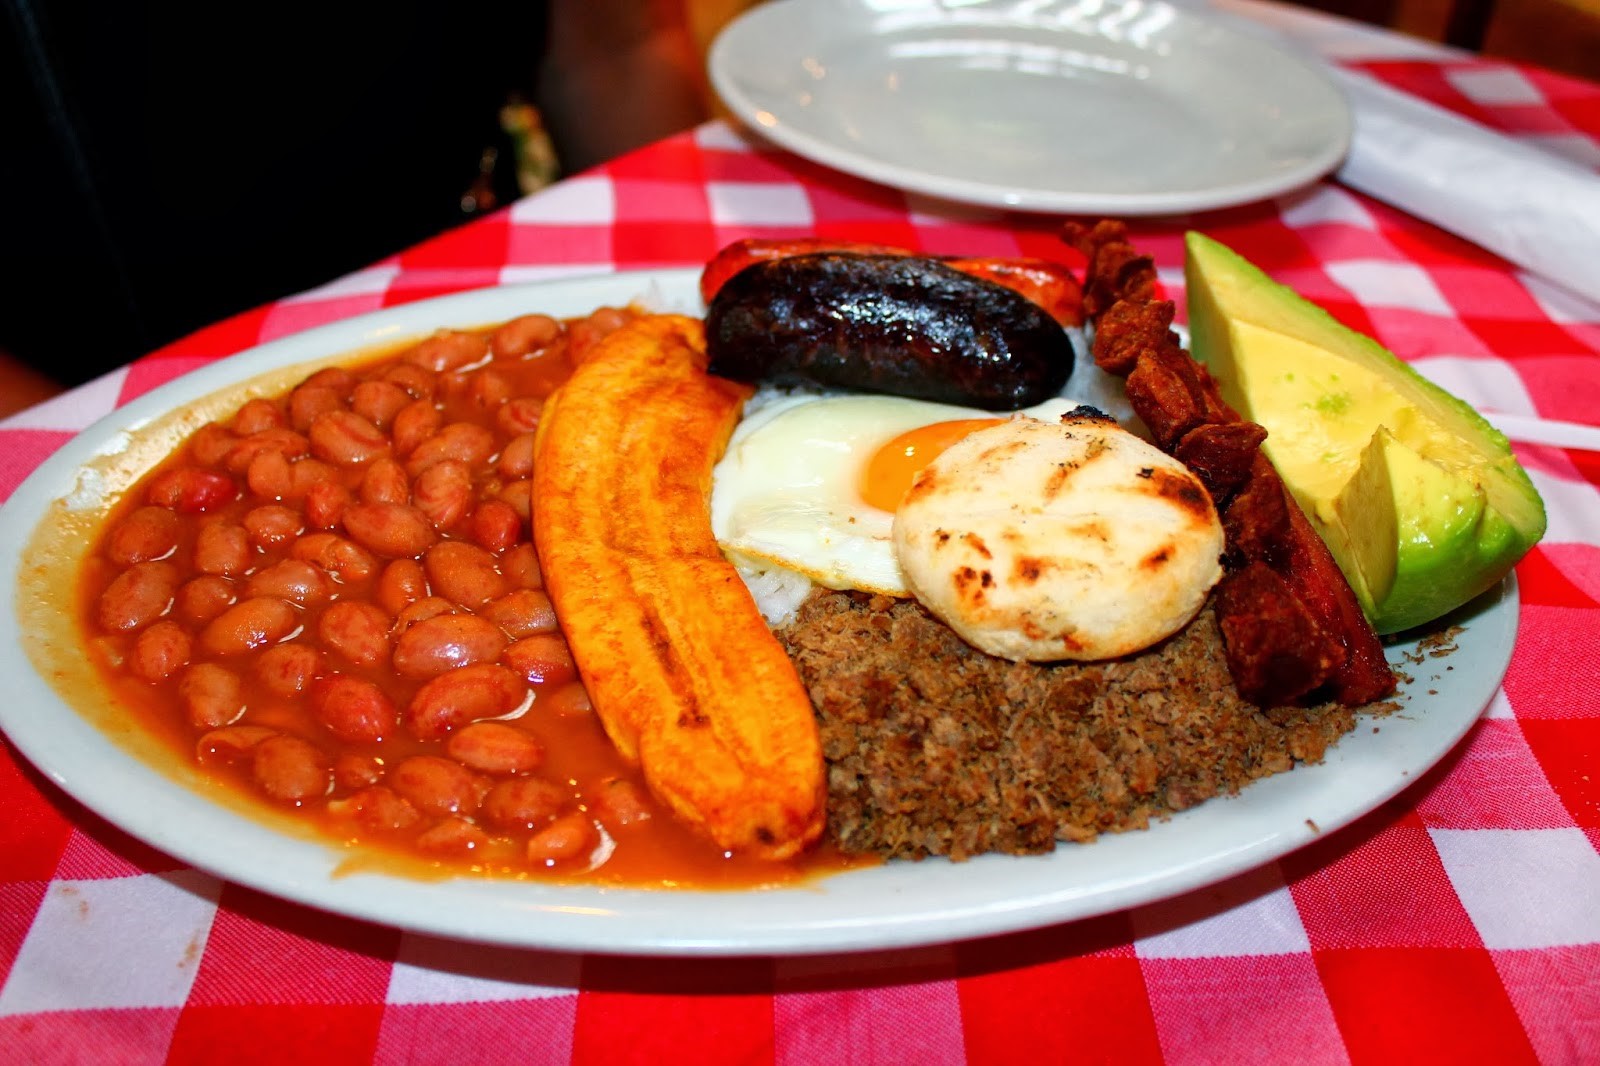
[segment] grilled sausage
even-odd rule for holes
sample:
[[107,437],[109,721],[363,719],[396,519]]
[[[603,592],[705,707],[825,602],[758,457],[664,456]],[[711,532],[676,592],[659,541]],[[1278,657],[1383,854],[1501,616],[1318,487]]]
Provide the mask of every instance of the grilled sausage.
[[[1083,324],[1082,290],[1075,276],[1064,265],[1044,259],[1029,257],[933,257],[953,268],[1014,290],[1043,308],[1063,326],[1076,327]],[[723,247],[701,273],[700,289],[703,301],[709,306],[728,279],[755,263],[797,256],[835,252],[848,254],[914,256],[914,252],[893,246],[813,237],[782,239],[745,238]]]
[[709,306],[727,281],[748,267],[757,263],[803,255],[838,253],[861,255],[912,255],[909,250],[882,244],[811,237],[800,237],[787,239],[747,238],[725,245],[707,264],[701,274],[700,291],[703,302]]
[[728,279],[712,302],[706,318],[711,373],[743,381],[803,382],[999,410],[1015,410],[1059,394],[1071,371],[1074,356],[1068,336],[1046,311],[1017,292],[924,257],[823,253],[788,257],[756,263]]

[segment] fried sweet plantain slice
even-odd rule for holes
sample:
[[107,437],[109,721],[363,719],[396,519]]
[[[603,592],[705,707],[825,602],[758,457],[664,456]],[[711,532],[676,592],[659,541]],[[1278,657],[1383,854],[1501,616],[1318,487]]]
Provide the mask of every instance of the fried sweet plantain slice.
[[645,316],[610,334],[545,405],[539,429],[533,480],[534,538],[547,589],[596,711],[619,752],[640,765],[650,789],[678,815],[699,827],[720,846],[782,859],[818,839],[824,824],[825,781],[818,732],[808,694],[733,567],[722,556],[710,528],[711,474],[751,389],[707,374],[703,324],[685,316]]

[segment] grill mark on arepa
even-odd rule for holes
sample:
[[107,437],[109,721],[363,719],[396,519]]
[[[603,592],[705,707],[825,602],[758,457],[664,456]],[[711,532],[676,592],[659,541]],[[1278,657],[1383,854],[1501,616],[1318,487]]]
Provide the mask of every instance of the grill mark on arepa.
[[1030,447],[1030,443],[1022,439],[1012,439],[1000,444],[991,446],[982,451],[978,457],[980,463],[999,460],[1026,450]]
[[969,566],[963,566],[954,572],[952,576],[957,595],[975,606],[984,604],[987,590],[995,584],[992,572],[986,569],[979,571]]
[[[1043,487],[1043,494],[1046,500],[1051,500],[1060,495],[1074,475],[1102,456],[1114,451],[1113,447],[1102,437],[1095,436],[1086,440],[1081,458],[1056,463],[1055,468],[1048,477]],[[1069,440],[1073,438],[1071,432],[1064,434]]]
[[1044,485],[1044,496],[1048,499],[1054,499],[1062,490],[1077,468],[1077,463],[1058,463]]
[[1070,535],[1087,537],[1108,543],[1112,540],[1111,531],[1104,521],[1098,518],[1094,518],[1071,527],[1067,531]]
[[1014,580],[1023,584],[1032,584],[1037,582],[1047,569],[1051,569],[1053,565],[1050,561],[1040,558],[1027,556],[1017,557],[1014,563],[1012,574]]
[[1174,504],[1194,521],[1209,524],[1214,511],[1211,499],[1202,486],[1190,476],[1162,468],[1156,468],[1149,479],[1156,492],[1157,496]]

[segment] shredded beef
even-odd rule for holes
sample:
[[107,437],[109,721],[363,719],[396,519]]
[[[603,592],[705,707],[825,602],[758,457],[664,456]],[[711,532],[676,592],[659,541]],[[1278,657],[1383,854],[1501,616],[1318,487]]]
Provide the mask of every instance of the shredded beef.
[[847,852],[906,858],[945,855],[955,860],[990,851],[1018,854],[1050,851],[1058,840],[1085,842],[1104,832],[1134,829],[1302,762],[1319,762],[1328,746],[1355,725],[1355,711],[1339,705],[1261,709],[1242,701],[1234,690],[1210,606],[1173,638],[1134,656],[1103,663],[1016,664],[977,652],[913,601],[818,590],[805,602],[796,618],[777,632],[810,693],[817,713],[828,771],[829,834]]

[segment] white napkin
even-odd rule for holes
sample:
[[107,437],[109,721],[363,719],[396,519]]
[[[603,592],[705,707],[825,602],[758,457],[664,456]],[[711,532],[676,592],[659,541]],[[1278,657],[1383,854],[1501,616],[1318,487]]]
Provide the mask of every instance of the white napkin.
[[1336,176],[1341,182],[1469,240],[1566,289],[1600,303],[1600,176],[1570,161],[1517,141],[1355,72],[1333,69],[1353,112],[1355,127],[1350,152]]

